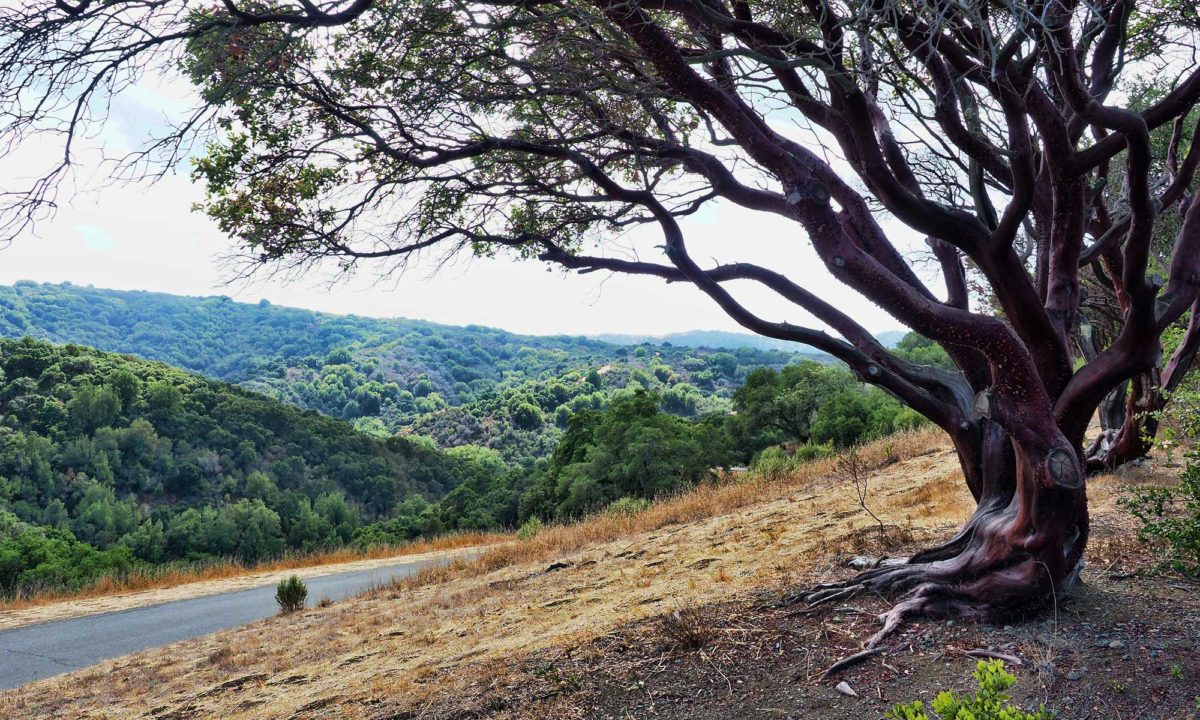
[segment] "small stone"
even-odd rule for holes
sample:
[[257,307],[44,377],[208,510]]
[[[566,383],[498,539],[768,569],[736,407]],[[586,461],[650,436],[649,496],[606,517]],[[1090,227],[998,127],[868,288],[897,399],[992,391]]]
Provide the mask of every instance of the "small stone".
[[1111,649],[1123,649],[1126,645],[1120,640],[1113,640],[1107,645]]
[[1082,674],[1076,670],[1072,670],[1066,675],[1067,679],[1073,681],[1077,681],[1082,678]]
[[838,692],[851,697],[858,697],[858,694],[849,686],[847,682],[843,681],[837,684],[835,688]]

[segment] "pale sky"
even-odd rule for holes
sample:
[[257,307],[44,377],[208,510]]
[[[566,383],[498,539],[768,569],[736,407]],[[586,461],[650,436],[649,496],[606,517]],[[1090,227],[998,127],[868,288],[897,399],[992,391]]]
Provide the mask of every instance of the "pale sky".
[[[29,280],[198,295],[228,295],[242,301],[270,300],[273,304],[378,317],[400,316],[456,325],[479,324],[528,334],[665,333],[698,329],[742,330],[710,300],[688,284],[669,285],[654,279],[602,274],[574,275],[533,262],[463,258],[436,272],[432,257],[398,277],[378,278],[380,268],[364,267],[358,276],[329,287],[327,274],[315,273],[290,282],[263,278],[250,284],[228,285],[232,273],[218,261],[235,248],[210,219],[190,208],[204,193],[190,181],[186,165],[175,174],[151,185],[107,186],[94,174],[101,152],[108,156],[130,149],[160,126],[162,118],[185,106],[186,98],[174,85],[142,88],[115,101],[111,120],[90,150],[80,150],[81,172],[61,194],[56,215],[0,251],[0,284]],[[690,249],[702,266],[712,259],[758,261],[786,273],[811,290],[824,294],[875,333],[901,327],[894,319],[828,276],[796,226],[780,219],[724,205],[684,221]],[[0,162],[0,183],[6,191],[18,188],[19,178],[30,176],[58,148],[46,140]],[[757,288],[733,285],[736,295],[768,319],[814,325],[805,313]],[[617,241],[650,253],[660,241],[652,230]]]

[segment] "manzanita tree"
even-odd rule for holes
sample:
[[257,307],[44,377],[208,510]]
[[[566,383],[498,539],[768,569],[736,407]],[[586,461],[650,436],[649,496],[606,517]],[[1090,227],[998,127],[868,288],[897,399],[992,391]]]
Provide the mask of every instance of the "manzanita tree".
[[[0,10],[0,117],[11,142],[42,131],[59,133],[68,152],[38,183],[7,194],[9,229],[15,233],[44,210],[70,166],[72,141],[101,121],[106,103],[147,71],[183,73],[199,89],[196,112],[121,167],[167,168],[198,138],[208,147],[194,169],[208,190],[204,209],[243,244],[252,265],[299,270],[330,257],[344,264],[393,259],[436,247],[486,254],[505,252],[575,270],[632,273],[692,284],[751,331],[820,348],[924,415],[950,435],[979,508],[947,544],[808,595],[814,604],[868,590],[897,596],[879,637],[914,613],[981,617],[1049,597],[1075,581],[1089,535],[1086,473],[1144,453],[1146,413],[1189,365],[1200,337],[1196,312],[1175,355],[1164,361],[1159,337],[1194,308],[1200,283],[1200,203],[1192,202],[1200,145],[1191,112],[1200,96],[1200,73],[1194,62],[1200,24],[1194,4],[1179,0],[229,0],[199,4],[164,0],[38,0]],[[791,226],[778,243],[808,242],[834,277],[945,349],[958,371],[916,365],[896,357],[835,304],[777,268],[749,262],[704,263],[691,255],[681,218],[716,202],[778,217]],[[746,283],[762,286],[811,315],[823,329],[777,321],[750,310],[734,291]],[[661,234],[661,257],[637,260],[612,251],[608,238],[635,225]],[[917,267],[895,230],[902,226],[928,243],[929,270]],[[1085,449],[1088,424],[1107,397],[1108,434]]]

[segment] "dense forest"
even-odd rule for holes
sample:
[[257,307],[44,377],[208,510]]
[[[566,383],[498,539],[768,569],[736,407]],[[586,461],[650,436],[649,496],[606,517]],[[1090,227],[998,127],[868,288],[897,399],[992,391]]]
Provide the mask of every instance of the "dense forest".
[[67,585],[76,577],[130,564],[231,556],[250,563],[291,550],[303,551],[346,544],[364,523],[393,516],[403,497],[443,497],[472,473],[471,461],[439,450],[426,440],[399,436],[381,439],[356,431],[353,426],[225,383],[208,380],[165,365],[71,345],[58,346],[28,339],[0,342],[0,594],[21,585]]
[[528,466],[550,454],[573,412],[603,409],[614,393],[639,387],[660,397],[665,411],[688,418],[730,411],[732,392],[758,367],[780,368],[806,358],[829,362],[828,356],[746,347],[729,350],[657,344],[620,345],[579,337],[523,336],[478,326],[454,327],[412,320],[338,316],[270,305],[239,303],[223,297],[195,298],[156,293],[103,290],[79,286],[22,282],[0,289],[0,337],[34,337],[58,343],[74,343],[159,361],[256,390],[296,405],[355,422],[360,430],[382,436],[404,431],[429,436],[441,447],[476,445],[497,450],[506,462]]

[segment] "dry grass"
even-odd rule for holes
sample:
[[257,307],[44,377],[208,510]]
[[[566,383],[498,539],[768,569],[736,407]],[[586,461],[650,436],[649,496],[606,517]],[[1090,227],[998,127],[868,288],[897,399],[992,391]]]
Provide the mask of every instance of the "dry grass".
[[[548,527],[532,539],[490,547],[476,557],[426,571],[362,597],[130,656],[0,695],[0,717],[122,718],[144,716],[219,717],[228,720],[257,718],[379,717],[384,707],[416,708],[468,662],[475,668],[509,662],[551,645],[577,646],[626,622],[668,615],[686,603],[699,607],[757,593],[761,588],[806,583],[838,559],[831,556],[853,542],[869,545],[878,528],[835,474],[835,459],[814,462],[789,478],[769,481],[741,476],[706,485],[627,517],[598,516],[576,525]],[[967,515],[973,505],[961,482],[957,497],[939,498],[935,516],[912,512],[911,499],[918,486],[951,473],[957,463],[940,432],[926,431],[889,439],[859,450],[866,463],[877,470],[872,508],[890,526],[925,541],[944,536]]]
[[249,566],[230,561],[190,568],[167,568],[107,578],[76,592],[44,593],[0,601],[0,630],[32,623],[131,608],[170,600],[214,594],[243,587],[247,582],[261,584],[287,571],[309,571],[301,573],[304,577],[342,570],[363,569],[398,559],[437,554],[503,542],[511,539],[508,535],[484,533],[462,533],[398,546],[378,547],[363,551],[345,550],[290,556],[272,562]]
[[705,615],[704,609],[690,602],[686,602],[660,618],[659,629],[666,641],[673,647],[687,651],[700,649],[711,642],[715,634],[711,619]]
[[[493,571],[520,563],[553,559],[586,547],[664,528],[733,513],[739,509],[779,497],[780,493],[806,488],[818,488],[836,493],[841,489],[839,456],[812,461],[786,477],[762,478],[745,475],[726,476],[722,481],[705,484],[654,504],[640,513],[624,515],[598,514],[578,523],[545,527],[532,539],[492,547],[471,561],[461,561],[427,569],[395,581],[390,590],[401,591]],[[895,435],[857,449],[858,462],[874,472],[900,461],[924,455],[945,445],[944,434],[939,430],[925,429]],[[960,475],[956,488],[945,495],[937,506],[942,513],[962,508],[962,483]],[[943,482],[950,473],[944,473],[938,481]],[[855,499],[851,490],[846,497]]]

